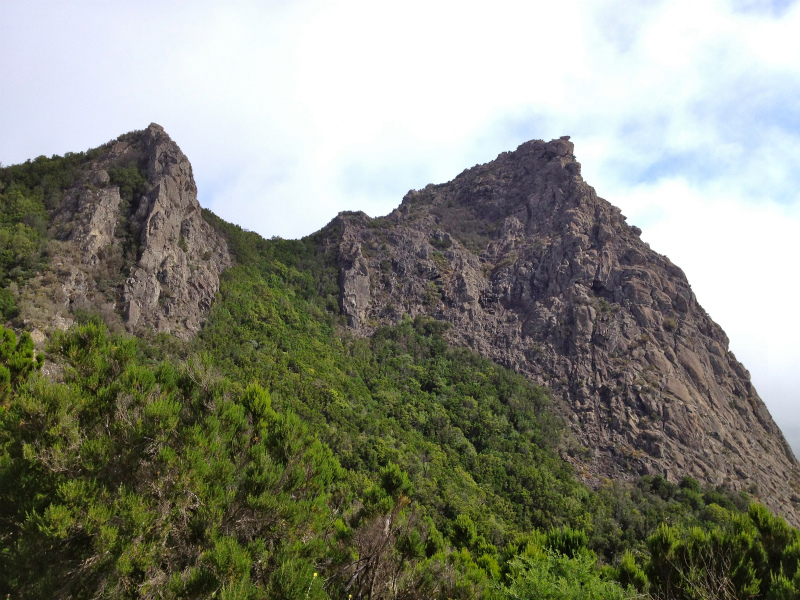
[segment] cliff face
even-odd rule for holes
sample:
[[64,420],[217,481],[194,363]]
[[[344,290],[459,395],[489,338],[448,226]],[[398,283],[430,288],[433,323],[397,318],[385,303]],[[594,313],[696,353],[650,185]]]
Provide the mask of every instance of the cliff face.
[[27,325],[39,329],[68,326],[78,310],[98,312],[111,324],[117,323],[135,334],[145,331],[168,332],[182,338],[189,338],[198,331],[219,288],[219,274],[231,262],[226,243],[203,219],[190,162],[159,125],[151,124],[146,130],[129,134],[101,148],[97,157],[82,170],[75,185],[64,193],[64,199],[52,216],[49,234],[52,239],[50,250],[52,271],[37,278],[23,292],[23,318]]
[[144,155],[147,159],[147,179],[154,188],[140,199],[134,218],[141,229],[141,253],[125,284],[122,293],[126,326],[133,330],[141,326],[151,327],[157,331],[170,331],[184,335],[196,333],[208,312],[215,294],[219,288],[219,274],[230,262],[225,241],[203,220],[190,162],[158,125],[151,125],[143,135]]
[[587,451],[570,458],[589,482],[635,474],[661,474],[674,481],[684,475],[749,492],[798,525],[799,465],[750,381],[749,374],[728,349],[728,338],[697,302],[683,271],[639,239],[640,229],[627,225],[619,209],[602,199],[582,180],[569,137],[549,142],[531,141],[487,164],[467,170],[451,182],[408,193],[399,208],[385,218],[371,219],[362,213],[339,214],[331,231],[342,231],[337,250],[340,269],[341,308],[354,332],[367,336],[377,325],[422,313],[452,323],[451,339],[550,387],[563,404],[573,431]]

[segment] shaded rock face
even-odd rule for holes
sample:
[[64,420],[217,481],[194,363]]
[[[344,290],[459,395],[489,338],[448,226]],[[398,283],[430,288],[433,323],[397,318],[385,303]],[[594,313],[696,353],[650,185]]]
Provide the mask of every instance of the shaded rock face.
[[449,183],[409,192],[398,209],[385,218],[371,219],[362,213],[341,213],[330,230],[342,232],[338,250],[342,310],[355,333],[368,336],[378,324],[393,322],[407,315],[425,314],[452,323],[451,341],[470,348],[549,387],[561,400],[574,434],[587,451],[570,458],[589,482],[641,474],[660,474],[675,482],[686,474],[706,482],[746,490],[798,525],[798,463],[751,383],[748,372],[728,349],[727,336],[699,305],[682,270],[639,239],[640,229],[628,225],[618,209],[598,196],[581,177],[569,137],[549,142],[533,141],[500,156],[494,161],[468,170]]
[[178,147],[160,127],[153,124],[144,132],[143,151],[147,159],[147,179],[154,188],[140,200],[134,219],[141,224],[141,249],[138,261],[124,285],[122,295],[126,325],[131,330],[143,326],[184,336],[196,333],[207,315],[219,285],[219,273],[231,263],[226,244],[203,219],[190,163]]
[[[126,135],[102,148],[103,152],[81,174],[79,182],[65,194],[64,200],[53,216],[50,226],[52,265],[57,286],[48,285],[48,276],[40,277],[30,286],[38,292],[25,304],[30,307],[27,323],[36,328],[68,327],[76,310],[98,312],[112,327],[115,323],[133,333],[150,331],[171,333],[181,338],[191,337],[200,329],[219,287],[219,275],[231,262],[226,243],[203,219],[190,162],[159,125],[151,124],[146,130]],[[146,173],[146,184],[137,188],[131,200],[123,199],[109,174],[126,167]]]

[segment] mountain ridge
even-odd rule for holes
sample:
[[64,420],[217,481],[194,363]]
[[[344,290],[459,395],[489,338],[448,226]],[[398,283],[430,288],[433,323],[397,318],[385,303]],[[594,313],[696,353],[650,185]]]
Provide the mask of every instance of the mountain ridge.
[[[360,212],[343,212],[314,236],[338,268],[339,308],[353,334],[368,336],[380,325],[398,322],[404,316],[427,315],[452,324],[449,339],[549,387],[563,401],[565,416],[585,451],[567,457],[593,486],[604,479],[657,473],[677,482],[686,472],[702,481],[749,491],[796,523],[798,463],[750,381],[748,372],[728,349],[728,339],[698,303],[682,270],[639,239],[641,230],[627,224],[624,216],[583,181],[572,141],[566,136],[550,142],[529,141],[489,162],[466,170],[450,182],[410,191],[390,215],[373,219]],[[49,232],[56,241],[52,255],[55,276],[37,276],[21,291],[22,321],[42,341],[45,329],[67,327],[75,310],[98,310],[106,320],[133,333],[166,332],[188,339],[200,330],[219,286],[219,274],[232,263],[224,237],[203,221],[190,162],[159,125],[152,124],[144,131],[127,134],[97,150],[55,210]]]
[[[352,333],[367,337],[380,325],[396,323],[404,316],[426,315],[451,323],[449,342],[469,348],[550,388],[563,403],[564,414],[584,450],[567,457],[588,483],[655,473],[677,482],[687,472],[698,480],[751,493],[798,525],[800,466],[750,381],[748,372],[728,349],[728,338],[697,302],[683,271],[640,239],[641,229],[628,225],[624,216],[583,180],[572,142],[566,136],[549,142],[531,140],[487,163],[467,169],[449,182],[410,191],[392,213],[372,220],[362,212],[343,212],[313,237],[321,240],[317,251],[327,254],[338,267],[339,309]],[[219,274],[232,263],[224,237],[203,220],[189,160],[158,124],[122,137],[96,150],[55,211],[49,234],[57,240],[52,259],[56,277],[35,277],[21,294],[22,321],[40,341],[48,328],[67,328],[75,310],[98,310],[107,320],[133,333],[168,332],[188,340],[200,330],[219,286]]]
[[800,587],[800,533],[753,498],[795,523],[796,462],[720,329],[698,304],[682,271],[639,239],[640,231],[582,180],[570,139],[529,142],[444,184],[409,193],[395,212],[375,220],[360,212],[342,212],[320,231],[300,240],[265,239],[200,209],[189,160],[155,123],[90,151],[0,168],[0,313],[21,335],[0,327],[0,589],[25,597],[140,597],[429,598],[513,598],[525,589],[537,597],[672,598],[716,597],[719,588],[737,597],[794,597]]
[[567,136],[550,142],[530,141],[490,162],[467,170],[450,182],[407,193],[398,209],[383,218],[371,219],[362,214],[342,213],[336,220],[343,230],[338,248],[342,292],[341,307],[350,328],[363,335],[403,314],[424,314],[453,323],[450,341],[470,348],[549,387],[567,403],[573,432],[589,450],[590,462],[571,457],[588,471],[588,480],[658,472],[675,482],[687,471],[700,480],[749,490],[797,523],[798,462],[751,383],[749,374],[728,348],[728,338],[699,305],[682,270],[640,240],[641,229],[628,225],[620,210],[604,200],[582,179],[572,144]]

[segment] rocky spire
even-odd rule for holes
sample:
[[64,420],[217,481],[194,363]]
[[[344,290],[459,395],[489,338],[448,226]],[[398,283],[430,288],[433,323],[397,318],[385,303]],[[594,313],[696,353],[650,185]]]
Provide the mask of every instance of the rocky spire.
[[[66,328],[78,311],[99,313],[109,326],[134,332],[151,331],[172,333],[180,338],[189,338],[198,331],[219,288],[219,274],[231,262],[226,243],[203,219],[190,162],[159,125],[151,124],[146,130],[127,134],[87,154],[89,158],[75,175],[75,184],[65,192],[60,204],[54,209],[49,229],[51,264],[55,277],[45,273],[33,279],[21,292],[22,318],[37,340],[45,339],[42,331],[52,327]],[[126,181],[130,189],[120,195]]]
[[143,157],[147,162],[147,178],[153,189],[140,199],[133,219],[140,224],[141,233],[139,258],[124,285],[122,295],[126,325],[131,331],[142,326],[152,327],[155,331],[170,331],[183,336],[195,333],[207,314],[219,286],[219,274],[230,262],[226,244],[203,219],[190,163],[184,154],[159,125],[151,124],[142,134]]

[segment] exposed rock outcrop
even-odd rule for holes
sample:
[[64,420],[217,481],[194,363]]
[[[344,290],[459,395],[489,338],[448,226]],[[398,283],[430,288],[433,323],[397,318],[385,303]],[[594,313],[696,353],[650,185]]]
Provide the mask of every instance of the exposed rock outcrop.
[[[151,124],[146,130],[125,135],[95,151],[96,158],[87,164],[52,215],[49,234],[54,239],[50,247],[52,271],[35,278],[24,292],[23,318],[28,326],[38,329],[69,326],[76,311],[98,312],[107,323],[138,333],[144,331],[168,332],[182,338],[194,336],[203,323],[219,286],[219,273],[231,263],[226,243],[203,219],[190,162],[159,125]],[[120,185],[128,186],[123,198]]]
[[589,480],[649,473],[675,480],[686,474],[708,482],[748,491],[798,525],[799,465],[750,381],[748,372],[728,349],[728,339],[697,302],[683,271],[639,239],[640,229],[628,225],[618,209],[600,197],[583,180],[568,137],[549,142],[531,141],[487,164],[466,171],[451,182],[408,193],[399,208],[385,218],[370,219],[362,213],[343,213],[334,221],[341,238],[338,250],[342,310],[355,332],[367,336],[377,324],[423,313],[452,323],[451,339],[548,386],[563,400],[573,432],[590,453],[591,459],[572,458]]
[[230,262],[225,241],[203,220],[190,162],[159,125],[152,124],[143,134],[143,151],[147,161],[147,179],[154,188],[141,199],[133,220],[141,224],[141,249],[139,258],[125,283],[122,294],[127,328],[133,330],[144,325],[159,331],[169,331],[183,336],[196,333],[207,314],[219,286],[219,274]]

